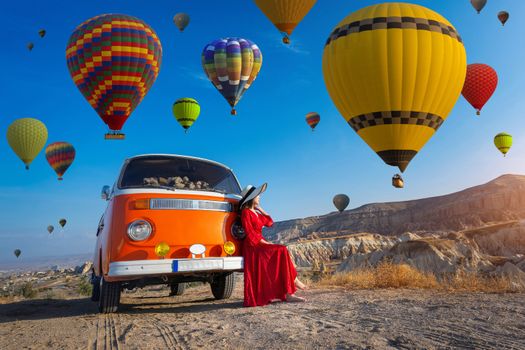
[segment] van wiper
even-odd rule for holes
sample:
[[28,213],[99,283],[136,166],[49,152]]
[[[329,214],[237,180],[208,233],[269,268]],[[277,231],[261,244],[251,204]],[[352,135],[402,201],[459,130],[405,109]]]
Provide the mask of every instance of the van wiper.
[[165,190],[175,191],[175,188],[169,186],[155,185],[145,185],[144,187],[150,188],[167,189]]

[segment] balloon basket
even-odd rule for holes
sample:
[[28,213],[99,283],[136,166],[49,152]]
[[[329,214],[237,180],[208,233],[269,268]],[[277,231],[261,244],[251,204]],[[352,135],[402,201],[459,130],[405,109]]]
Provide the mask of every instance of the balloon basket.
[[64,178],[60,177],[59,176],[58,181],[62,181],[63,179]]
[[237,116],[237,111],[233,108],[231,111],[231,115],[235,116],[236,114]]
[[284,44],[288,45],[290,44],[290,40],[288,36],[284,36],[282,40]]
[[478,109],[476,112],[477,117],[478,116],[480,115],[480,111]]
[[396,188],[404,188],[404,181],[400,175],[398,174],[397,174],[393,176],[392,181],[392,186]]
[[106,133],[104,137],[106,141],[107,140],[124,140],[125,138],[125,134],[121,133]]

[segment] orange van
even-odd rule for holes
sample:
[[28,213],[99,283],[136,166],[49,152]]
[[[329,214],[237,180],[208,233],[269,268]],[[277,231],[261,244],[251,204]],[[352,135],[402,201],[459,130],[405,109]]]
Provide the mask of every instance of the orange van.
[[210,160],[186,156],[158,154],[134,156],[125,161],[114,187],[104,186],[101,197],[109,202],[98,226],[92,278],[93,287],[92,300],[98,302],[100,313],[116,312],[119,306],[121,290],[156,284],[164,284],[170,287],[172,296],[183,294],[187,282],[201,281],[210,283],[212,293],[216,299],[230,298],[235,282],[233,271],[242,271],[243,261],[240,250],[240,241],[234,239],[242,229],[238,221],[237,206],[240,199],[240,186],[232,170],[224,165]]

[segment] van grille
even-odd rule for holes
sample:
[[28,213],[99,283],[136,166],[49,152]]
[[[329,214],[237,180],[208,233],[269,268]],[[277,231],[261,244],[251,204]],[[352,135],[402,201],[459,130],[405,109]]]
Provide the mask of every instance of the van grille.
[[176,199],[150,199],[150,209],[181,210],[200,210],[232,212],[232,207],[231,203],[225,202],[216,201],[198,200]]

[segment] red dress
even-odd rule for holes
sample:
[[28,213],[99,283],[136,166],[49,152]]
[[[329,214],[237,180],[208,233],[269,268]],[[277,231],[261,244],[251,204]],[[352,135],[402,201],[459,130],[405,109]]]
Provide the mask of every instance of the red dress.
[[297,290],[294,283],[297,273],[286,246],[274,244],[266,244],[261,242],[263,226],[273,226],[273,221],[270,216],[264,215],[260,213],[256,213],[249,209],[244,209],[241,214],[242,224],[247,237],[243,240],[244,272],[244,306],[263,306],[268,304],[274,299],[286,300],[286,294],[293,294]]

